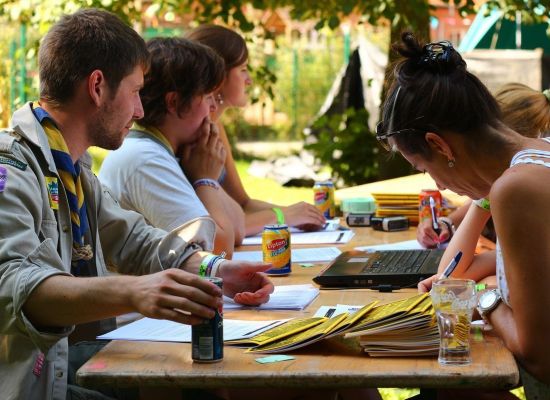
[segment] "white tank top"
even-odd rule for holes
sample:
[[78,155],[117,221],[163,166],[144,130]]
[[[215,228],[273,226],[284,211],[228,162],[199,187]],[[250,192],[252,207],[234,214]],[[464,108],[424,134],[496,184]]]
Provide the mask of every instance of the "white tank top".
[[[510,167],[520,164],[535,164],[550,168],[550,151],[545,151],[533,149],[526,149],[515,154],[510,163]],[[497,237],[496,250],[496,275],[499,289],[506,304],[510,307],[509,292],[505,274],[504,271],[504,264],[501,250]],[[543,138],[544,141],[550,143],[550,138]]]

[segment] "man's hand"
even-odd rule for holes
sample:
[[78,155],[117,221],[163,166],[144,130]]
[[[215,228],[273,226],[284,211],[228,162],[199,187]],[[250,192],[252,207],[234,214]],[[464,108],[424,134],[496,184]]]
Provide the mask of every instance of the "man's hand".
[[274,291],[274,285],[263,272],[271,268],[271,264],[244,262],[239,262],[228,260],[222,263],[218,271],[218,276],[223,279],[223,291],[225,295],[234,299],[234,301],[241,304],[254,306],[266,303],[269,299],[269,295]]
[[304,230],[312,231],[321,229],[326,221],[322,213],[314,206],[305,202],[300,202],[290,206],[281,208],[285,217],[285,222],[290,226],[294,226]]
[[172,268],[153,274],[136,277],[137,283],[132,287],[131,302],[136,310],[145,316],[158,319],[166,319],[185,324],[193,325],[201,323],[206,319],[214,318],[216,309],[223,304],[222,293],[218,286],[198,276],[176,268]]
[[451,233],[445,223],[439,223],[440,231],[439,235],[433,230],[432,223],[431,219],[425,219],[418,224],[417,231],[417,239],[419,243],[423,246],[427,248],[435,248],[439,243],[444,243],[450,239]]
[[186,175],[190,181],[192,183],[201,178],[206,178],[216,180],[219,178],[226,159],[226,150],[219,135],[216,125],[206,118],[199,129],[201,130],[201,135],[195,144],[185,146],[181,154],[181,165]]

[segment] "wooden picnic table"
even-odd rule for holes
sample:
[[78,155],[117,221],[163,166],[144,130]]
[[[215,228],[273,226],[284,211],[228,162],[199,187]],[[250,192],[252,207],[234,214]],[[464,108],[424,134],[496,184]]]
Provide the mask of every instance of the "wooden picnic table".
[[[91,388],[100,386],[123,387],[140,387],[143,398],[158,398],[159,393],[176,393],[181,388],[222,388],[226,387],[249,388],[259,387],[282,388],[348,388],[371,387],[469,388],[510,389],[519,383],[518,369],[514,358],[497,337],[485,334],[481,340],[472,340],[471,352],[473,361],[469,366],[440,366],[436,357],[375,358],[367,356],[355,343],[337,338],[319,342],[291,353],[296,360],[261,365],[254,360],[260,356],[256,354],[245,353],[243,349],[228,346],[224,348],[225,355],[222,362],[210,364],[200,364],[191,361],[191,343],[113,341],[81,367],[77,374],[79,384]],[[388,294],[366,289],[348,289],[344,290],[323,290],[314,302],[303,311],[285,311],[229,310],[224,313],[224,318],[266,320],[294,317],[311,317],[320,306],[340,304],[360,305],[376,300],[387,302],[413,295],[416,289],[402,289]],[[416,235],[413,228],[403,232],[381,232],[366,228],[359,228],[351,242],[341,247],[342,251],[361,245],[381,244],[413,239]],[[324,266],[318,265],[307,269],[293,264],[293,271],[289,276],[272,278],[276,285],[312,283],[312,279]],[[258,249],[248,246],[244,250]]]

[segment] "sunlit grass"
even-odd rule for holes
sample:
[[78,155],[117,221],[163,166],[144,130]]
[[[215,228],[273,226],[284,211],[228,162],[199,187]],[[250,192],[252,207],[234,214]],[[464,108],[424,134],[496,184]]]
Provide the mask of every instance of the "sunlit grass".
[[237,161],[236,164],[239,175],[248,194],[252,198],[261,200],[280,205],[289,205],[300,201],[313,202],[313,192],[312,188],[283,187],[277,182],[271,179],[260,178],[251,176],[247,171],[251,163],[244,161]]

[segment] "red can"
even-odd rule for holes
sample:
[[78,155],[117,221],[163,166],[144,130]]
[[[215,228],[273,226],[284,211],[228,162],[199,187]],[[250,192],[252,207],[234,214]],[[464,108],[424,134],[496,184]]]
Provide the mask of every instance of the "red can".
[[441,217],[442,203],[442,197],[441,193],[437,190],[431,189],[423,189],[419,195],[419,223],[427,219],[431,219],[430,197],[433,198],[435,205],[435,212],[436,218]]

